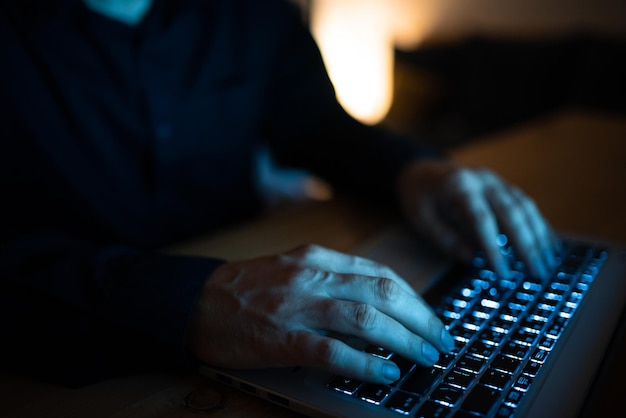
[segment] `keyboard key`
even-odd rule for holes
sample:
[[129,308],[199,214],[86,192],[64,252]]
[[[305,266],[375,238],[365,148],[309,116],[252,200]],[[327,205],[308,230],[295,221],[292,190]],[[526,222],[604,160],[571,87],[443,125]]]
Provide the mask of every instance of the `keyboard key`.
[[494,407],[496,402],[501,397],[501,392],[495,389],[481,385],[477,385],[468,395],[465,399],[462,405],[462,409],[466,411],[478,413],[479,414],[488,415]]
[[[467,353],[471,354],[475,356],[480,357],[487,360],[493,355],[495,348],[493,345],[488,344],[483,341],[475,341],[467,348]],[[440,358],[441,360],[441,355]]]
[[530,347],[524,344],[519,343],[514,341],[510,341],[503,346],[501,350],[501,353],[508,356],[516,358],[520,360],[524,359],[528,353]]
[[478,335],[480,340],[492,345],[499,345],[506,335],[505,333],[500,332],[490,329],[489,330],[485,330]]
[[518,378],[513,385],[513,387],[517,390],[524,392],[528,391],[529,388],[532,383],[533,379],[532,377],[523,374],[518,377]]
[[[497,300],[487,299],[486,298],[481,300],[480,305],[484,308],[482,309],[491,310],[496,310],[501,307],[500,306],[500,302],[496,301]],[[496,295],[491,295],[494,296]]]
[[561,299],[554,299],[549,296],[554,296],[554,293],[547,292],[544,296],[540,298],[538,302],[538,306],[541,307],[541,306],[546,304],[547,308],[542,308],[540,309],[549,310],[554,310],[557,305],[559,304],[560,300]]
[[539,337],[539,334],[527,328],[520,328],[512,334],[511,339],[512,340],[517,342],[523,344],[530,346],[534,345],[534,344]]
[[477,306],[472,313],[472,315],[478,318],[485,319],[486,319],[490,318],[494,310],[480,306]]
[[441,384],[436,388],[430,396],[430,399],[451,407],[455,406],[463,394],[463,392],[461,389],[445,384]]
[[513,377],[509,374],[490,368],[483,374],[479,382],[484,385],[489,386],[498,390],[501,390],[505,388]]
[[[516,303],[512,301],[509,301],[507,305],[510,310],[520,312],[525,312],[527,308],[525,303]],[[520,314],[516,315],[519,316],[519,315]]]
[[409,414],[411,410],[415,407],[419,401],[419,397],[417,395],[403,392],[397,390],[388,400],[385,405],[388,408],[400,413],[405,414]]
[[358,390],[357,395],[361,399],[366,401],[377,405],[381,403],[389,394],[391,390],[390,386],[379,384],[365,384]]
[[512,327],[512,323],[510,321],[506,321],[500,318],[494,318],[489,324],[490,328],[495,331],[501,333],[505,334],[509,332],[510,328]]
[[520,327],[523,329],[529,330],[533,332],[538,334],[542,331],[546,324],[545,317],[541,316],[532,316],[534,317],[529,317],[524,320],[520,323]]
[[[523,370],[523,374],[524,374],[531,377],[536,377],[543,363],[533,361],[529,361],[525,366]],[[541,351],[545,351],[543,350],[538,350]]]
[[491,365],[492,369],[493,368],[513,375],[521,363],[519,359],[514,358],[502,355],[497,355]]
[[515,408],[518,406],[524,394],[525,393],[518,390],[512,389],[508,394],[504,401],[504,404],[510,407]]
[[454,340],[454,346],[451,352],[452,354],[457,355],[461,352],[466,345],[467,341],[455,337]]
[[378,357],[380,357],[384,359],[388,359],[391,357],[392,353],[391,351],[382,347],[377,346],[373,345],[369,345],[363,350],[367,353],[372,354]]
[[515,293],[514,299],[516,299],[520,301],[525,301],[527,305],[535,299],[534,294],[529,292],[524,291],[520,291]]
[[495,415],[496,418],[507,418],[513,416],[513,415],[515,411],[513,408],[506,406],[501,406],[498,410]]
[[535,362],[543,364],[545,361],[550,351],[539,348],[536,348],[531,356],[530,361]]
[[578,307],[576,306],[571,306],[568,304],[566,304],[566,305],[562,307],[559,313],[559,316],[567,318],[571,318],[571,317],[576,309]]
[[548,350],[552,350],[553,347],[556,341],[555,339],[548,337],[543,337],[541,341],[539,342],[539,346],[541,349]]
[[461,369],[477,374],[481,371],[485,364],[485,361],[479,358],[467,355],[463,355],[462,357],[457,360],[456,366]]
[[435,367],[443,369],[447,369],[454,361],[456,358],[455,354],[450,353],[446,353],[444,354],[440,354],[439,359],[435,365],[433,366]]
[[391,359],[398,367],[400,371],[401,374],[399,379],[397,380],[400,380],[410,372],[415,365],[415,363],[414,362],[403,357],[398,355],[394,355]]
[[552,314],[545,311],[537,312],[536,310],[532,310],[529,314],[528,319],[530,321],[542,323],[545,325],[549,322],[552,316]]
[[450,384],[464,389],[469,387],[476,377],[476,375],[470,372],[463,370],[455,368],[446,375],[444,379],[445,382]]
[[[505,306],[498,311],[498,317],[503,320],[509,322],[517,322],[519,318],[524,312],[524,310],[515,309],[510,306]],[[518,305],[513,305],[514,307]]]
[[568,321],[568,319],[560,316],[557,316],[551,324],[547,327],[546,334],[547,337],[555,339],[559,338],[564,328]]
[[463,327],[464,327],[471,330],[478,331],[486,320],[486,318],[484,318],[478,317],[472,314],[473,315],[467,316],[466,315],[463,319]]
[[564,293],[570,290],[571,287],[569,283],[562,283],[558,281],[555,281],[551,283],[550,287],[551,291],[556,292],[558,291]]
[[539,292],[543,289],[543,285],[542,282],[528,279],[523,282],[520,287],[520,290],[533,294],[533,295]]
[[592,259],[602,262],[608,258],[608,251],[606,247],[597,247],[593,249]]
[[344,393],[350,395],[354,394],[360,386],[361,386],[362,382],[358,380],[344,377],[340,376],[335,376],[328,382],[327,386],[330,388]]
[[416,367],[401,387],[402,390],[423,396],[424,396],[443,374],[441,370],[434,367],[430,368]]
[[476,334],[476,330],[467,328],[464,326],[457,326],[448,331],[450,332],[450,333],[454,338],[463,342],[467,342],[472,339],[475,334]]
[[443,321],[447,321],[451,323],[455,320],[461,317],[461,315],[457,312],[455,312],[447,310],[443,310],[440,314],[440,317],[441,315]]
[[446,418],[451,416],[451,409],[445,405],[431,401],[427,401],[422,406],[415,415],[415,417],[420,418]]

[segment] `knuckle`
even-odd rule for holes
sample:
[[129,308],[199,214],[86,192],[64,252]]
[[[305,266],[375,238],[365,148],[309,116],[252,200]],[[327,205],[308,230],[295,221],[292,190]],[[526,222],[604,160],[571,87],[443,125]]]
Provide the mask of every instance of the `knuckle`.
[[305,259],[309,259],[314,257],[322,251],[323,251],[323,247],[315,244],[305,244],[300,246],[299,246],[288,252],[289,255]]
[[394,280],[384,277],[376,278],[372,281],[375,297],[380,301],[384,303],[387,302],[391,302],[397,299],[399,295],[399,287]]
[[478,206],[480,207],[475,207],[473,211],[474,216],[480,226],[484,224],[492,218],[492,213],[486,208],[482,206]]
[[530,197],[526,196],[523,201],[523,203],[525,207],[528,211],[532,213],[536,211],[537,211],[537,206],[535,200]]
[[386,265],[380,265],[380,272],[379,276],[387,278],[397,277],[398,276],[396,272],[390,267]]
[[355,328],[360,331],[367,331],[375,328],[378,321],[377,320],[378,317],[375,309],[370,305],[363,303],[355,303],[353,306],[352,316]]
[[283,272],[284,276],[283,283],[290,286],[298,286],[302,284],[312,283],[314,278],[316,278],[320,273],[319,271],[305,266],[301,266],[296,264],[290,264],[285,266]]
[[466,190],[470,189],[474,179],[474,174],[472,170],[467,168],[459,168],[453,172],[450,176],[448,184],[452,188],[460,190]]
[[372,376],[376,374],[376,368],[377,370],[375,356],[366,356],[365,358],[364,371],[365,376]]
[[517,206],[510,208],[510,219],[511,223],[516,230],[525,230],[526,224],[526,219],[524,213],[520,207]]
[[341,364],[341,356],[340,351],[338,343],[335,339],[321,339],[317,345],[314,355],[315,357],[315,363],[324,367]]

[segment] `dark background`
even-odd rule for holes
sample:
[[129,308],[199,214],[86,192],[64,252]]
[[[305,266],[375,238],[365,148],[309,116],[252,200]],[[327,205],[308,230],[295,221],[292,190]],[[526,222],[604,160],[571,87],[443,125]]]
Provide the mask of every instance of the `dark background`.
[[422,46],[410,51],[396,50],[394,100],[389,113],[382,123],[390,128],[413,136],[420,140],[448,147],[505,129],[552,112],[567,108],[605,112],[626,116],[626,39],[587,33],[571,33],[530,39],[509,39],[482,35],[468,36],[459,41]]

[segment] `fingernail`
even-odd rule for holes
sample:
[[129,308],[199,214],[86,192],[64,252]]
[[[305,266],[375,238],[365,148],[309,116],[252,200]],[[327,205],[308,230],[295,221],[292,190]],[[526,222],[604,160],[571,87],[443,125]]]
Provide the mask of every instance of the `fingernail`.
[[424,342],[423,344],[422,342],[422,353],[425,358],[428,362],[433,364],[437,362],[439,358],[439,353],[433,346],[428,343]]
[[451,352],[454,349],[455,343],[453,338],[445,328],[441,330],[441,340],[446,349],[447,352]]
[[389,381],[393,382],[399,379],[400,377],[400,371],[396,365],[388,364],[390,363],[385,363],[382,368],[382,373],[385,379],[389,380]]

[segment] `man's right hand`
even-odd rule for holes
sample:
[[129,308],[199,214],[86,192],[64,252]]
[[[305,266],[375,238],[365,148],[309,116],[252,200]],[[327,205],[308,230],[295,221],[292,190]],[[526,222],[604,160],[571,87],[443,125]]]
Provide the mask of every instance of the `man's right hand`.
[[378,383],[391,383],[399,377],[399,370],[395,363],[355,349],[330,335],[342,334],[356,337],[393,351],[424,366],[431,366],[437,361],[439,352],[448,352],[454,347],[453,339],[425,301],[401,278],[389,268],[370,260],[310,245],[279,255],[225,264],[216,269],[206,283],[188,330],[188,342],[191,352],[203,362],[216,366],[235,368],[261,368],[279,366],[311,366],[325,369],[345,376]]

